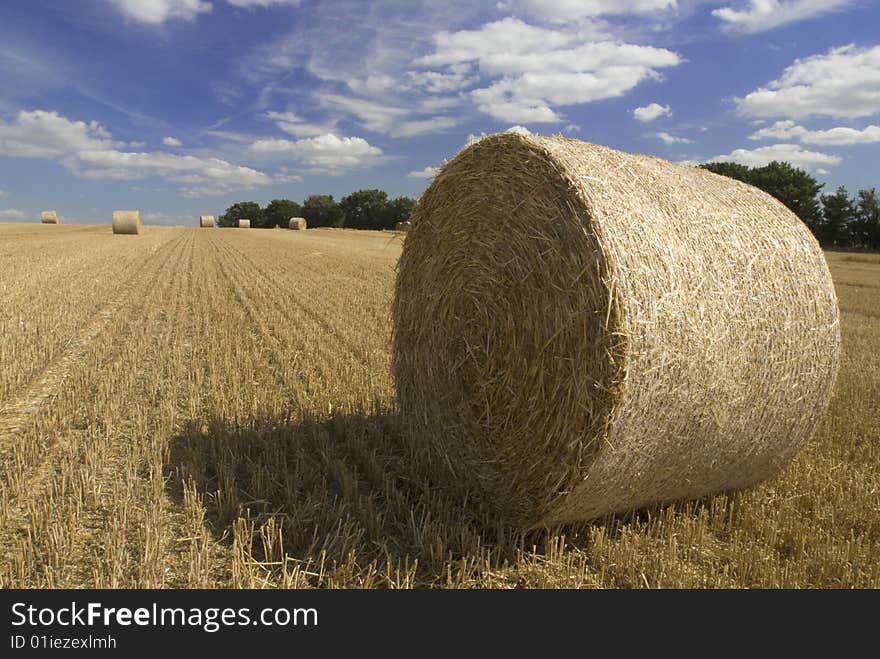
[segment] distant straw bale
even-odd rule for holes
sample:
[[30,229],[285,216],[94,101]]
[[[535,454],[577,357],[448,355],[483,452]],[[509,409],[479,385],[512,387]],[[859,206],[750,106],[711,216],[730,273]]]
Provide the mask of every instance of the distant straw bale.
[[411,226],[411,221],[402,221],[395,224],[395,230],[398,231],[405,232],[409,230]]
[[59,224],[60,222],[59,217],[57,211],[53,210],[51,211],[45,211],[41,212],[41,223],[46,224]]
[[293,217],[289,219],[289,229],[294,230],[303,230],[307,229],[307,222],[305,218],[297,217]]
[[805,225],[785,206],[758,189],[708,171],[560,137],[500,133],[472,144],[445,165],[421,198],[399,262],[393,310],[393,369],[398,404],[414,441],[424,442],[497,516],[522,527],[584,520],[648,505],[746,487],[767,478],[786,465],[811,437],[829,402],[840,353],[839,315],[834,288],[820,247]]
[[208,215],[201,215],[199,219],[201,229],[202,228],[213,228],[215,220],[214,216]]
[[250,219],[239,219],[238,222],[238,228],[250,228]]
[[114,234],[139,234],[141,227],[141,215],[139,210],[115,210],[112,215],[112,226]]

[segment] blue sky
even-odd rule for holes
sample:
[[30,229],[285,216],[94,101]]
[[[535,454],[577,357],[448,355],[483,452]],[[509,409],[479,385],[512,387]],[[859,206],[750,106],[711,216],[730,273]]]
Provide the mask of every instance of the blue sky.
[[0,4],[0,220],[35,221],[42,209],[58,208],[64,222],[105,222],[114,208],[140,208],[148,224],[192,223],[199,214],[218,214],[237,200],[302,199],[309,194],[343,195],[355,189],[379,187],[394,195],[418,195],[430,182],[431,172],[475,135],[510,129],[563,134],[629,151],[649,153],[677,161],[733,160],[757,166],[778,158],[807,169],[830,188],[880,187],[880,5],[874,0],[508,0],[493,2],[244,0],[10,0]]

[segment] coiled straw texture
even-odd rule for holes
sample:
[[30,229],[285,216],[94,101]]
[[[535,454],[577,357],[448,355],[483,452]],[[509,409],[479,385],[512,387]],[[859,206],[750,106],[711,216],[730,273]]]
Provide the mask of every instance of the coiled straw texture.
[[582,520],[662,502],[746,487],[775,474],[807,443],[828,403],[838,366],[840,343],[837,301],[822,250],[802,222],[778,201],[751,186],[703,170],[560,137],[500,133],[471,145],[444,166],[418,204],[399,264],[393,308],[393,369],[398,403],[414,440],[427,446],[497,516],[522,527]]

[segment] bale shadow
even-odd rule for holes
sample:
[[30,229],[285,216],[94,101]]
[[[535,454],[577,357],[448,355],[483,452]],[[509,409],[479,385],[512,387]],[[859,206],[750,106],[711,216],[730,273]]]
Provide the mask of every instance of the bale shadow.
[[230,547],[241,542],[240,524],[249,529],[245,548],[249,559],[266,565],[278,582],[283,581],[282,571],[298,565],[310,585],[434,586],[466,581],[466,573],[476,576],[482,565],[514,562],[529,537],[504,527],[474,503],[474,498],[422,450],[408,444],[395,415],[356,413],[321,419],[254,418],[238,426],[223,421],[191,422],[171,440],[165,475],[168,495],[182,505],[184,487],[194,488],[205,506],[205,525],[216,538]]
[[167,494],[182,506],[184,487],[193,488],[205,507],[205,525],[215,539],[260,565],[270,582],[290,585],[283,572],[299,568],[297,585],[397,587],[528,585],[517,570],[531,561],[540,563],[571,549],[584,555],[590,568],[603,569],[591,556],[596,533],[613,542],[627,533],[649,533],[650,526],[680,517],[693,519],[703,512],[714,514],[719,501],[726,512],[732,502],[726,497],[708,497],[695,501],[661,504],[585,522],[523,532],[506,526],[478,503],[440,459],[409,443],[394,413],[341,413],[328,418],[287,419],[261,416],[236,425],[224,420],[192,421],[171,440],[165,474]]

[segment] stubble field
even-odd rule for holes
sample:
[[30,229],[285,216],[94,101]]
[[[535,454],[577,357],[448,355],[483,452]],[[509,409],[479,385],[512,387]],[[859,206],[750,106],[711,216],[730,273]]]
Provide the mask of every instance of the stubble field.
[[401,234],[330,230],[286,231],[146,227],[141,236],[113,236],[107,226],[0,225],[0,587],[880,587],[880,256],[827,253],[842,312],[843,356],[835,393],[828,413],[811,445],[778,478],[750,490],[522,535],[486,521],[463,491],[439,486],[420,451],[403,437],[395,416],[390,368],[390,305]]

